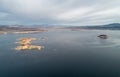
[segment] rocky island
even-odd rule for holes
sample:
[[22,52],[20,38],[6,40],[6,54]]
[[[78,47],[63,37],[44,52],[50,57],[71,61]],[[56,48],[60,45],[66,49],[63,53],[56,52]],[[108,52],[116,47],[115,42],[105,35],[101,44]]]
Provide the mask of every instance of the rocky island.
[[45,47],[43,46],[31,45],[31,41],[36,40],[36,38],[19,38],[19,40],[18,38],[19,42],[15,42],[21,45],[19,46],[18,46],[14,49],[17,50],[28,50],[35,49],[40,50]]
[[107,39],[108,37],[108,36],[104,34],[100,34],[102,35],[96,36],[102,39]]

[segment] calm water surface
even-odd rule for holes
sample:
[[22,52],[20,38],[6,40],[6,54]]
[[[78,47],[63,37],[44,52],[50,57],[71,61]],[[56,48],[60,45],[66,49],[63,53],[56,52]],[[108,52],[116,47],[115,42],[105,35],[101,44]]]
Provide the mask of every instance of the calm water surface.
[[[120,77],[120,31],[99,30],[83,30],[79,31],[61,30],[57,30],[59,31],[53,30],[55,31],[50,31],[45,33],[33,34],[16,34],[0,35],[0,77]],[[37,45],[41,45],[45,46],[45,48],[39,51],[37,50],[33,50],[17,51],[13,49],[18,45],[14,43],[18,40],[15,40],[21,37],[35,37],[39,39],[37,40],[32,42],[32,44]],[[106,34],[110,37],[107,39],[101,39],[97,37],[100,34]],[[41,37],[45,37],[43,36],[48,36],[48,40],[41,40]]]

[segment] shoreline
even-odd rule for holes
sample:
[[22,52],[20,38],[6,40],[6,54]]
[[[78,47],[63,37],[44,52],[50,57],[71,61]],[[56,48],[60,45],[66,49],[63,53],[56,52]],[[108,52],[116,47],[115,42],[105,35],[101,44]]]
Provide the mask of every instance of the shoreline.
[[38,33],[43,32],[47,32],[49,30],[43,30],[41,31],[0,31],[0,35],[3,34],[27,34]]

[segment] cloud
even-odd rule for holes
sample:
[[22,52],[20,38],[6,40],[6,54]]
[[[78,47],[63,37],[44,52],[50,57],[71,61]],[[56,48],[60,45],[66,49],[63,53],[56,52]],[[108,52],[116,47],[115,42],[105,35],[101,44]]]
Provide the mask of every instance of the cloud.
[[65,20],[73,20],[78,19],[83,16],[87,14],[94,9],[88,7],[86,8],[80,8],[69,10],[59,14],[58,17],[58,19]]
[[[119,15],[120,9],[119,11],[120,5],[119,6],[120,2],[119,0],[110,0],[112,1],[106,0],[0,0],[0,19],[3,18],[4,18],[4,21],[13,21],[19,24],[31,24],[36,23],[40,24],[44,23],[49,24],[62,24],[79,25],[88,25],[103,24],[107,23],[116,22],[114,23],[120,22],[120,13]],[[3,21],[2,19],[1,21]]]
[[8,13],[0,12],[0,18],[4,18],[8,16],[9,14]]

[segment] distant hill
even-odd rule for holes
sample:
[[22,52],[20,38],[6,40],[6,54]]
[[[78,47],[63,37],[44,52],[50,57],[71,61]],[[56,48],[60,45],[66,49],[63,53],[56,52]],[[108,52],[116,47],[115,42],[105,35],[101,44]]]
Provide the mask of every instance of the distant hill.
[[120,30],[120,23],[113,23],[111,24],[104,25],[96,26],[91,26],[87,28],[99,29],[105,29],[116,30]]
[[110,30],[120,30],[120,23],[111,23],[113,24],[102,25],[90,26],[72,26],[66,27],[64,28],[71,29],[94,29],[107,30],[105,29]]
[[11,26],[7,25],[0,25],[0,31],[14,30],[15,30],[19,31],[17,30],[24,31],[34,31],[43,29],[56,28],[57,27],[58,28],[71,29],[96,29],[107,30],[105,29],[109,30],[107,29],[112,30],[120,30],[120,23],[110,23],[112,24],[103,25],[89,26],[67,26],[63,25],[59,26],[53,25],[47,25],[49,24],[45,25],[46,24],[42,25],[15,25]]
[[102,26],[109,27],[116,27],[120,28],[120,23],[111,23],[113,24],[104,25]]
[[0,27],[0,31],[35,31],[44,30],[40,28],[32,28],[24,26],[11,26],[5,25],[1,25]]

